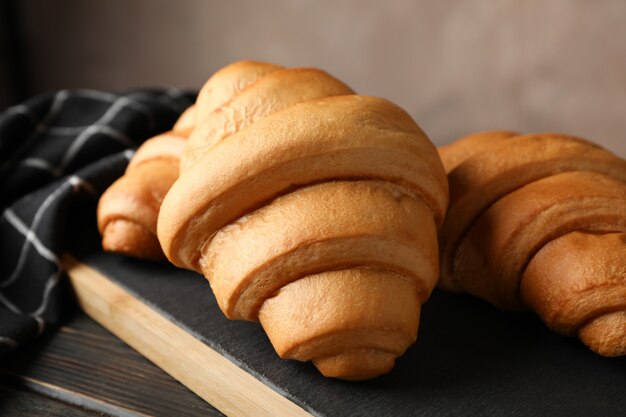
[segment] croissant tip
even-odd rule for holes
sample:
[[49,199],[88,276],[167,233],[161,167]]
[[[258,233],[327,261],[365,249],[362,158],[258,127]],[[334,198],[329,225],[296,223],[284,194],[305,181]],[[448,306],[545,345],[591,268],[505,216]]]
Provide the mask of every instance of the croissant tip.
[[604,314],[592,320],[579,329],[578,334],[583,343],[596,353],[602,356],[611,357],[626,356],[626,310]]
[[397,355],[379,350],[356,350],[340,353],[340,354],[313,359],[313,363],[320,372],[326,377],[331,377],[344,380],[353,381],[358,381],[370,379],[383,375],[391,371],[395,364],[395,359]]
[[102,230],[102,246],[104,251],[118,253],[137,258],[158,261],[165,261],[165,256],[155,235],[151,233],[142,226],[130,221],[120,219],[108,223]]

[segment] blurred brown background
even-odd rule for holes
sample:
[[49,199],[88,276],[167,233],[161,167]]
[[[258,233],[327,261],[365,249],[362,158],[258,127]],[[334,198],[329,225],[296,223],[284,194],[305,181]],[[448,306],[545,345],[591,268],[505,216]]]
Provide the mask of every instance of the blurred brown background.
[[475,130],[500,128],[528,131],[559,131],[587,137],[626,157],[626,1],[617,0],[477,0],[313,1],[104,0],[8,0],[2,7],[2,90],[0,101],[2,107],[43,91],[76,87],[107,89],[167,85],[198,88],[212,72],[232,61],[245,58],[271,61],[290,66],[317,66],[325,69],[364,94],[386,97],[405,107],[438,145]]

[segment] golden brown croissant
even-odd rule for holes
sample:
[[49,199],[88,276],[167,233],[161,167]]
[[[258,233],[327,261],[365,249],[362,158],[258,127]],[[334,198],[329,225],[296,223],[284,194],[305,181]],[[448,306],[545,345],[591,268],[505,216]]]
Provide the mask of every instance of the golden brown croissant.
[[171,132],[154,137],[140,146],[130,162],[125,174],[113,184],[101,197],[98,209],[98,225],[103,239],[102,243],[104,250],[119,253],[144,259],[166,260],[156,236],[157,218],[161,203],[165,195],[178,176],[180,158],[185,144],[185,139],[193,132],[197,120],[229,100],[248,85],[264,75],[281,67],[275,65],[251,61],[240,61],[226,67],[214,74],[205,84],[199,94],[196,104],[188,108],[177,121]]
[[130,162],[124,175],[111,185],[100,198],[97,213],[98,225],[102,238],[102,245],[104,250],[144,259],[164,260],[163,254],[156,236],[157,215],[163,198],[178,176],[178,167],[186,137],[176,135],[175,130],[147,140],[136,152]]
[[258,79],[247,88],[242,90],[221,106],[203,116],[195,131],[191,135],[185,148],[181,165],[182,170],[193,164],[195,160],[218,142],[243,129],[257,120],[300,102],[325,97],[350,94],[355,94],[348,86],[323,71],[312,68],[284,68],[270,72]]
[[626,162],[601,147],[578,138],[556,134],[519,135],[512,132],[484,132],[464,138],[439,150],[448,175],[450,186],[450,208],[440,234],[440,246],[442,259],[440,287],[454,291],[466,291],[482,298],[504,310],[532,309],[553,330],[565,335],[578,335],[589,348],[604,356],[626,355]]
[[435,148],[407,113],[387,100],[351,95],[349,88],[320,70],[294,69],[271,72],[205,118],[188,143],[180,176],[163,202],[158,224],[158,235],[167,257],[176,265],[203,273],[208,279],[221,309],[230,319],[259,320],[280,357],[313,362],[324,375],[353,380],[370,378],[389,371],[397,358],[416,340],[420,305],[428,298],[438,278],[437,227],[443,220],[448,200],[445,174]]

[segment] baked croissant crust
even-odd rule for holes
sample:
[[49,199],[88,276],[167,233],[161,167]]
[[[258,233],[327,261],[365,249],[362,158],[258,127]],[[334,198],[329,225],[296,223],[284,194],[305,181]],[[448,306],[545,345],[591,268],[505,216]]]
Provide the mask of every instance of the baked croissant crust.
[[564,335],[578,335],[591,350],[605,356],[618,356],[626,354],[626,162],[603,148],[582,139],[558,134],[519,135],[512,132],[483,132],[462,139],[439,150],[448,175],[450,187],[450,205],[445,223],[440,231],[441,273],[440,286],[451,291],[465,291],[482,298],[503,310],[532,310],[553,330]]
[[287,69],[270,72],[202,120],[206,125],[197,127],[185,150],[181,174],[164,200],[158,222],[158,235],[167,258],[176,265],[203,273],[208,278],[221,310],[231,319],[260,321],[276,351],[283,358],[312,362],[326,376],[355,380],[371,378],[391,370],[395,361],[416,339],[421,304],[428,298],[438,279],[437,225],[442,224],[448,200],[446,176],[434,146],[406,112],[386,100],[354,95],[347,86],[322,71],[310,69]]
[[161,203],[165,195],[178,176],[180,158],[185,142],[185,137],[177,135],[175,130],[149,139],[140,146],[131,159],[124,175],[112,184],[99,199],[97,214],[98,225],[102,238],[102,246],[105,251],[114,252],[143,259],[161,261],[165,259],[156,235],[157,218]]
[[214,74],[205,84],[198,96],[196,103],[188,108],[180,117],[170,132],[151,138],[139,147],[132,158],[124,175],[108,188],[100,199],[97,214],[103,249],[110,252],[115,252],[143,259],[162,261],[166,260],[156,235],[156,225],[161,203],[172,184],[178,177],[179,165],[186,138],[191,135],[196,125],[206,114],[227,101],[257,79],[270,72],[282,68],[276,65],[252,61],[240,61],[226,67]]

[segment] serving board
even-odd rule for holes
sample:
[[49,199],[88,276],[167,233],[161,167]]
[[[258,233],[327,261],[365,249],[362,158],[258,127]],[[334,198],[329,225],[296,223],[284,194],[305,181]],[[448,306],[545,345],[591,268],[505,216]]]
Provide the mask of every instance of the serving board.
[[500,312],[483,302],[468,296],[445,293],[437,290],[423,307],[418,340],[397,362],[392,373],[367,382],[348,382],[323,378],[311,364],[279,359],[259,324],[229,321],[220,312],[207,281],[198,274],[167,265],[141,261],[102,252],[94,219],[88,216],[72,225],[66,265],[78,302],[87,314],[225,414],[231,416],[590,416],[626,416],[626,358],[603,358],[592,353],[577,340],[552,334],[533,314],[509,314]]

